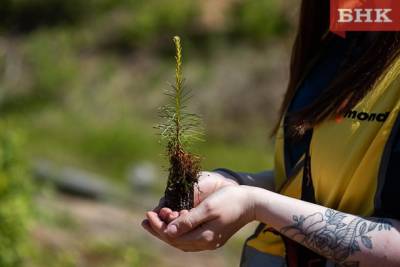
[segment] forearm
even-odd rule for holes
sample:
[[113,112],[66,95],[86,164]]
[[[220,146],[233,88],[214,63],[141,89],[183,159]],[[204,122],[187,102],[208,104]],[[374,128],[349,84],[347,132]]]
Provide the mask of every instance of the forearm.
[[400,225],[398,221],[392,220],[385,220],[373,218],[365,218],[343,213],[321,206],[284,196],[265,190],[254,188],[249,188],[251,195],[254,199],[254,207],[256,220],[266,223],[283,234],[338,264],[349,264],[349,266],[400,266]]
[[239,183],[239,184],[253,187],[257,187],[266,189],[272,191],[274,191],[274,173],[272,170],[256,173],[236,172],[230,171],[232,170],[222,169],[223,168],[219,169],[214,170],[214,171],[219,173],[225,177],[229,179],[231,179]]

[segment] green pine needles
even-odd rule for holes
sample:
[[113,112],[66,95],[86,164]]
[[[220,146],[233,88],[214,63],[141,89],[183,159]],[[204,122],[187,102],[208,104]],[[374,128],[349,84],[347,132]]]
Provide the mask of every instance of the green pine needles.
[[180,38],[176,35],[173,39],[176,49],[176,54],[175,56],[176,62],[175,85],[170,85],[170,88],[166,90],[165,94],[170,98],[170,103],[169,103],[161,108],[161,115],[160,117],[164,119],[164,123],[160,124],[158,128],[161,130],[161,138],[167,141],[168,144],[174,147],[189,148],[192,143],[196,141],[202,141],[203,131],[201,125],[201,120],[197,114],[186,112],[188,100],[191,98],[191,92],[184,86],[184,82],[182,66],[182,48]]
[[188,148],[196,141],[202,140],[203,132],[201,125],[201,120],[197,114],[187,112],[187,103],[191,96],[190,91],[184,86],[184,82],[182,66],[182,48],[179,36],[175,36],[173,40],[176,50],[176,66],[175,85],[171,85],[169,89],[165,93],[169,98],[169,103],[161,108],[161,112],[160,116],[164,122],[157,126],[160,130],[161,138],[166,144],[166,150],[170,165],[167,186],[165,193],[165,206],[177,211],[185,209],[191,209],[194,203],[193,194],[194,186],[196,185],[200,168],[200,158],[188,152]]

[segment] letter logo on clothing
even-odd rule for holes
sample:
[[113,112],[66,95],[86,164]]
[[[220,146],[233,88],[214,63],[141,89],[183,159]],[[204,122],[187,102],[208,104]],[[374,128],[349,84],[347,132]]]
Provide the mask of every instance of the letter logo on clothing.
[[400,1],[398,0],[331,0],[330,4],[330,15],[331,19],[330,24],[330,31],[344,37],[347,31],[400,31]]
[[352,119],[355,120],[373,122],[385,122],[389,116],[390,112],[380,113],[372,113],[362,112],[358,112],[354,110],[349,110],[351,111],[346,112],[344,116],[346,118]]

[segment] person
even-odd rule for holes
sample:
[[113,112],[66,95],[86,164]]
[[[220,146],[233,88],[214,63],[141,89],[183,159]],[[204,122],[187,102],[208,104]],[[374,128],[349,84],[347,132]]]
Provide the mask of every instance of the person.
[[147,218],[142,223],[144,228],[159,239],[183,251],[195,251],[212,250],[221,246],[242,227],[252,221],[260,222],[254,234],[245,241],[240,266],[400,266],[400,165],[400,36],[400,32],[352,32],[344,39],[329,32],[329,0],[302,0],[299,27],[293,48],[288,89],[285,95],[275,132],[275,170],[254,174],[237,172],[226,169],[218,169],[211,172],[202,172],[199,178],[199,188],[195,193],[195,208],[176,212],[163,207],[162,199],[158,208],[146,213]]

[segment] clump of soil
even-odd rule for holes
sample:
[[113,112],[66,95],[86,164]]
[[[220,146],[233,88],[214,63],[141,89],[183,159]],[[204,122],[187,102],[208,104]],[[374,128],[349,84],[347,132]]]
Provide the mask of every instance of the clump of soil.
[[174,211],[189,210],[194,207],[194,187],[197,183],[200,169],[200,161],[198,157],[184,151],[178,147],[170,147],[169,152],[169,159],[170,163],[169,174],[167,185],[165,192],[165,206]]

